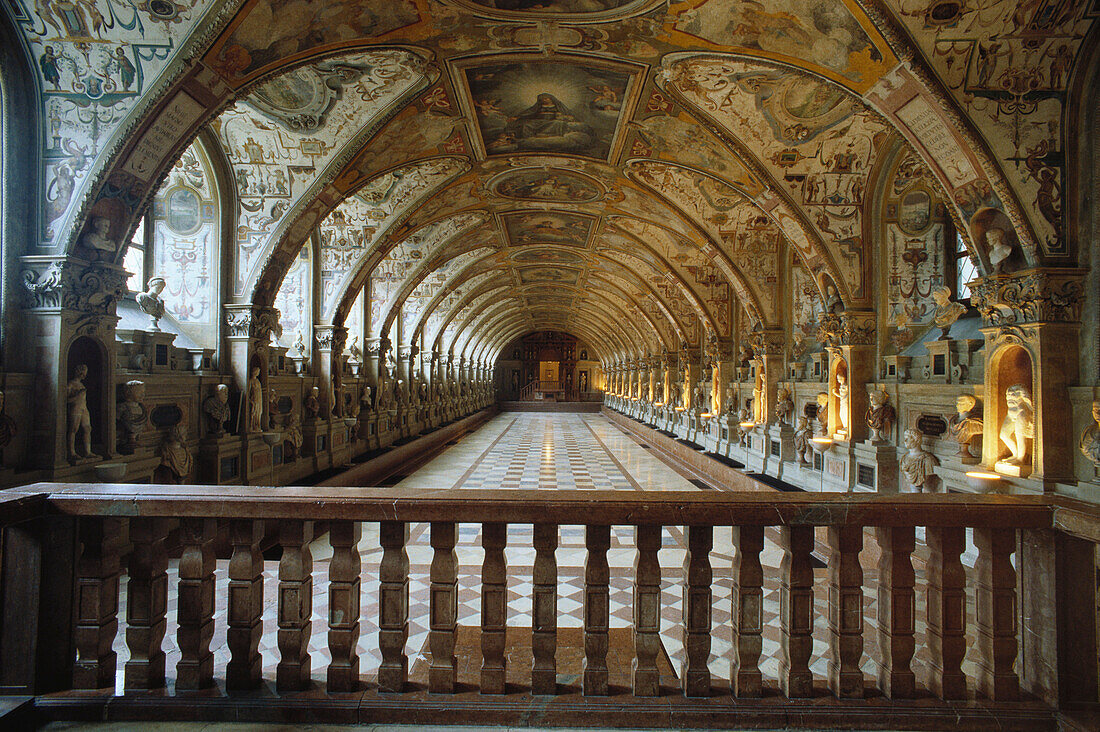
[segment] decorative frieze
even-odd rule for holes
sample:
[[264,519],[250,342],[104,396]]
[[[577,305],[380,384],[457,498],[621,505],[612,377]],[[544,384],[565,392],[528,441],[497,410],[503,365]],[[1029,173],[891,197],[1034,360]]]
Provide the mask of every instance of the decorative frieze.
[[1042,322],[1079,322],[1084,298],[1084,272],[1079,269],[1048,269],[1027,270],[1008,274],[986,276],[971,284],[972,295],[971,300],[981,315],[985,324],[992,326]]

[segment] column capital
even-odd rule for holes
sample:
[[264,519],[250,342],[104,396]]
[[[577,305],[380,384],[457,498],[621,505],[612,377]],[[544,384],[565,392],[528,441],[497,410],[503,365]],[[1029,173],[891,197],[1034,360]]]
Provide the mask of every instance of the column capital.
[[841,313],[833,313],[827,312],[822,315],[818,331],[819,340],[828,346],[851,346],[874,345],[876,337],[876,313],[872,311],[864,311],[848,310]]
[[246,340],[253,339],[262,344],[268,344],[273,333],[277,336],[281,336],[282,329],[279,321],[281,314],[277,308],[246,303],[247,304],[229,304],[223,305],[224,319],[227,337],[231,340]]
[[994,274],[979,278],[971,284],[972,302],[982,316],[984,325],[993,326],[1046,322],[1079,322],[1084,299],[1084,270],[1077,268],[1036,268],[1005,274]]
[[71,257],[41,256],[29,256],[20,258],[21,270],[20,278],[24,292],[24,307],[33,310],[69,310],[94,315],[114,315],[117,303],[125,292],[125,284],[128,273],[120,266],[106,261],[88,261]]
[[342,326],[326,325],[315,325],[314,328],[315,337],[320,350],[338,353],[342,352],[348,335],[348,329]]
[[786,344],[786,333],[780,328],[770,328],[754,332],[749,335],[750,344],[755,358],[760,359],[769,356],[780,356],[784,353]]

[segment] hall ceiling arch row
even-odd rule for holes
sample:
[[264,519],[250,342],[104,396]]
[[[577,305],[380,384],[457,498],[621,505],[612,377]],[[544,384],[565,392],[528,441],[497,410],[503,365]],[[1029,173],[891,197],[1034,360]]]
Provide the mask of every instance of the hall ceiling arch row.
[[[746,289],[738,290],[736,273],[743,270],[738,231],[729,242],[729,220],[753,220],[727,203],[723,185],[748,197],[780,233],[778,247],[792,246],[820,291],[828,278],[849,305],[870,303],[872,247],[859,220],[868,209],[868,177],[885,136],[895,131],[906,139],[942,188],[986,272],[987,232],[998,229],[1030,264],[1072,260],[1061,193],[1067,147],[1061,112],[1082,41],[1098,14],[1094,3],[1039,4],[1008,0],[996,14],[965,4],[912,0],[764,0],[750,5],[729,0],[690,0],[671,4],[604,0],[601,12],[501,11],[474,0],[300,3],[266,0],[135,5],[92,0],[66,16],[49,1],[16,0],[4,8],[23,35],[42,89],[42,116],[52,131],[44,155],[42,246],[77,251],[94,218],[108,219],[111,238],[124,242],[178,154],[208,121],[223,142],[237,183],[239,248],[235,285],[246,299],[269,304],[301,244],[335,207],[385,170],[448,154],[471,166],[543,155],[626,169],[675,164],[704,178],[674,181],[652,196],[620,184],[618,206],[654,224],[671,201],[688,212],[731,264],[723,286],[756,296],[759,321],[772,299],[756,285],[770,281],[745,272]],[[511,192],[541,196],[540,180],[515,179]],[[582,178],[559,185],[560,190],[586,190]]]

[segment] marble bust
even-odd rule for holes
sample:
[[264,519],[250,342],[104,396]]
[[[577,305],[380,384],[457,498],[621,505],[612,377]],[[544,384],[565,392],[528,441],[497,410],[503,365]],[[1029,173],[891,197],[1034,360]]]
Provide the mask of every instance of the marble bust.
[[777,388],[776,400],[775,415],[781,425],[790,426],[791,422],[791,416],[794,410],[794,404],[790,397],[790,390],[785,387],[781,386]]
[[828,416],[828,409],[829,395],[825,392],[820,392],[816,398],[817,409],[816,414],[816,423],[815,436],[820,437],[827,437],[829,433]]
[[1028,441],[1034,437],[1034,409],[1029,388],[1021,384],[1015,384],[1005,390],[1006,413],[999,432],[1000,441],[1008,448],[1010,455],[1003,462],[1013,466],[1022,466],[1027,455]]
[[123,454],[133,454],[137,444],[137,439],[143,431],[148,418],[148,409],[143,402],[145,397],[145,383],[139,380],[127,381],[123,388],[123,399],[118,406],[117,422],[121,432],[119,448],[119,452]]
[[900,464],[901,471],[912,488],[917,492],[933,492],[936,477],[932,468],[939,465],[939,461],[934,455],[923,448],[923,436],[917,429],[909,429],[904,432],[903,442],[907,452],[901,457]]
[[1082,454],[1092,462],[1095,467],[1100,468],[1100,399],[1091,403],[1091,422],[1082,435],[1080,440],[1079,447]]
[[318,386],[313,386],[304,401],[305,412],[310,419],[316,419],[320,412],[320,403],[319,398],[320,390]]
[[867,410],[866,421],[870,431],[870,442],[875,443],[889,440],[888,434],[892,427],[896,418],[895,408],[889,402],[889,395],[886,391],[879,389],[870,393],[869,397],[870,405]]
[[933,316],[933,323],[941,329],[941,338],[946,338],[951,325],[966,313],[966,307],[960,303],[950,301],[951,293],[949,288],[941,285],[933,289],[932,296],[936,306]]
[[225,423],[230,419],[229,392],[228,384],[218,384],[213,395],[207,397],[203,404],[203,411],[208,416],[211,433],[219,437],[225,434]]
[[165,314],[165,304],[161,294],[166,286],[166,281],[160,276],[151,278],[148,282],[146,291],[136,295],[136,301],[140,310],[151,318],[151,330],[159,332],[159,321]]
[[174,478],[176,482],[183,482],[190,475],[193,462],[193,457],[186,445],[186,428],[181,423],[170,427],[160,450],[161,464]]
[[795,451],[798,457],[798,462],[803,465],[810,463],[806,458],[807,454],[812,452],[810,441],[813,436],[809,423],[809,419],[804,413],[798,417],[798,423],[794,433],[794,443]]
[[93,216],[90,222],[90,230],[81,237],[81,243],[89,249],[110,254],[114,254],[117,249],[117,244],[110,236],[111,220],[104,216]]
[[969,446],[974,437],[983,434],[983,422],[981,406],[976,397],[968,394],[962,394],[956,398],[956,414],[950,416],[948,420],[948,428],[958,444],[957,457],[968,459],[972,457],[969,450]]

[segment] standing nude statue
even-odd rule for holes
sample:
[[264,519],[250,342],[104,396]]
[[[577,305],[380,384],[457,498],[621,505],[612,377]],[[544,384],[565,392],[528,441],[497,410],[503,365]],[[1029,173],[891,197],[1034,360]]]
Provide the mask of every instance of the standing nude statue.
[[74,460],[80,457],[75,450],[76,437],[78,432],[82,432],[82,441],[84,457],[93,458],[99,457],[91,452],[91,423],[90,414],[87,402],[87,388],[83,382],[89,372],[86,364],[81,364],[76,367],[74,375],[67,385],[68,423],[68,430],[67,435],[69,459]]

